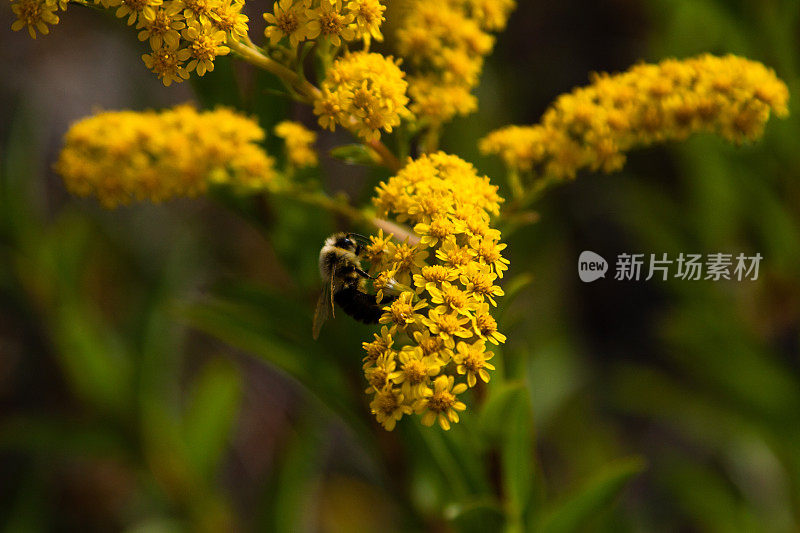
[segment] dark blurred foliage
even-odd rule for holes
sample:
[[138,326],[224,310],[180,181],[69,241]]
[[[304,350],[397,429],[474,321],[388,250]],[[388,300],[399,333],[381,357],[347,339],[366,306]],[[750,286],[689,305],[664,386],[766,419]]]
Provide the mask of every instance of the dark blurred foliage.
[[[624,171],[609,176],[586,174],[549,192],[536,206],[541,220],[508,236],[511,269],[500,327],[509,337],[485,403],[475,402],[461,424],[448,434],[405,420],[388,434],[371,421],[362,388],[360,343],[373,329],[339,318],[327,324],[318,344],[310,339],[310,319],[317,293],[316,255],[324,237],[344,223],[301,203],[215,198],[104,211],[92,201],[70,198],[50,168],[68,123],[101,108],[159,108],[194,98],[202,105],[229,103],[256,115],[267,129],[286,113],[309,121],[309,114],[270,94],[271,80],[225,60],[203,82],[163,88],[138,59],[143,48],[119,20],[72,6],[50,35],[36,40],[10,30],[10,9],[0,14],[0,160],[0,526],[9,531],[104,531],[261,530],[265,531],[522,530],[571,531],[796,531],[800,524],[800,160],[797,148],[800,120],[770,121],[763,141],[737,148],[707,136],[633,153]],[[589,72],[622,70],[639,60],[731,52],[765,62],[800,95],[800,1],[668,0],[564,2],[520,2],[484,71],[479,112],[447,127],[443,148],[471,160],[502,186],[501,166],[477,154],[476,140],[499,125],[535,122],[555,96],[587,81]],[[611,258],[620,253],[762,253],[764,259],[756,282],[579,282],[575,262],[583,249]],[[363,204],[383,173],[361,171],[326,158],[322,165],[325,184]],[[248,6],[254,22],[268,6],[256,1]],[[323,134],[322,150],[348,140]]]

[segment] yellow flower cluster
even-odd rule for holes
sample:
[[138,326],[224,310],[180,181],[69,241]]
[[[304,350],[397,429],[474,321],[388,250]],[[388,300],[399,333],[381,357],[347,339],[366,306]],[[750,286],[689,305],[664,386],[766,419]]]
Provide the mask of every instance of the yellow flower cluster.
[[500,243],[500,232],[490,226],[490,215],[498,213],[501,199],[487,177],[479,177],[473,166],[455,156],[437,152],[408,163],[398,174],[379,186],[374,201],[379,213],[410,224],[419,239],[418,243],[396,242],[381,232],[372,238],[365,251],[371,273],[378,274],[374,284],[380,300],[385,289],[398,283],[407,288],[384,311],[380,321],[383,326],[372,342],[365,342],[364,372],[372,395],[371,410],[385,428],[390,431],[404,414],[418,413],[426,426],[437,421],[444,430],[459,420],[458,412],[467,408],[457,396],[480,381],[489,382],[493,353],[487,350],[486,342],[497,345],[507,338],[498,331],[492,310],[503,291],[496,283],[510,263],[501,254],[506,245]]
[[17,18],[13,23],[11,27],[13,31],[18,31],[26,27],[31,37],[35,39],[37,30],[44,35],[49,33],[48,24],[53,25],[57,24],[60,20],[57,14],[58,10],[66,10],[67,0],[12,0],[12,11]]
[[503,29],[509,14],[515,5],[514,0],[445,0],[441,2],[432,2],[425,0],[406,0],[406,14],[397,30],[398,52],[407,62],[413,73],[409,78],[409,93],[413,102],[411,109],[419,118],[424,118],[434,124],[440,124],[459,114],[463,115],[473,112],[477,106],[477,100],[470,92],[477,84],[483,65],[483,58],[493,49],[494,37],[487,32]]
[[[139,41],[148,41],[152,52],[141,57],[145,65],[157,75],[166,86],[189,78],[191,71],[200,76],[214,69],[214,61],[217,56],[229,54],[230,50],[226,44],[229,34],[235,38],[246,36],[248,28],[248,17],[241,13],[245,0],[93,0],[94,4],[106,9],[112,9],[117,17],[125,18],[130,26],[136,24]],[[35,38],[35,29],[44,34],[49,33],[46,24],[56,24],[59,20],[55,13],[57,9],[65,10],[69,0],[19,0],[12,8],[19,19],[12,24],[12,30],[19,30],[27,26],[29,33]]]
[[555,179],[573,178],[581,167],[612,172],[624,166],[626,152],[634,148],[660,142],[684,139],[694,132],[715,133],[734,143],[757,139],[761,135],[771,112],[780,117],[788,115],[788,89],[772,70],[758,62],[731,55],[720,57],[706,54],[685,60],[667,59],[658,64],[640,64],[621,74],[595,74],[590,85],[560,96],[544,114],[540,123],[533,126],[510,126],[494,131],[479,142],[482,153],[499,155],[509,168]]
[[398,126],[402,118],[410,116],[406,91],[408,85],[404,78],[404,73],[393,58],[374,53],[356,52],[339,57],[329,69],[322,84],[320,97],[314,102],[314,111],[319,117],[320,125],[333,131],[337,123],[352,131],[365,140],[378,140],[381,130],[391,132],[393,127]]
[[273,12],[262,15],[268,24],[265,30],[265,35],[273,47],[277,45],[285,37],[293,50],[301,42],[307,40],[326,39],[335,46],[341,46],[343,41],[363,40],[367,48],[372,38],[383,40],[380,27],[384,19],[383,14],[386,8],[377,0],[350,0],[345,4],[340,0],[318,0],[312,4],[312,0],[280,0],[274,3]]
[[253,120],[223,108],[201,113],[189,106],[180,106],[163,112],[105,112],[82,120],[72,125],[65,137],[65,143],[55,167],[71,193],[83,196],[95,196],[108,208],[143,200],[158,202],[177,197],[189,197],[203,194],[212,182],[250,190],[258,190],[268,185],[274,179],[273,161],[256,142],[264,138],[264,132]]
[[138,40],[148,40],[153,52],[142,56],[143,62],[167,85],[187,79],[192,70],[202,77],[207,71],[213,71],[215,58],[231,52],[226,44],[228,37],[238,38],[246,36],[248,29],[248,17],[241,13],[245,0],[96,0],[109,7],[119,6],[116,12],[117,16],[124,16],[128,13],[128,25],[137,21]]
[[291,121],[281,121],[274,129],[275,135],[285,140],[287,158],[290,164],[297,168],[316,166],[318,163],[317,153],[313,150],[313,145],[317,137],[316,133],[308,129],[302,123]]

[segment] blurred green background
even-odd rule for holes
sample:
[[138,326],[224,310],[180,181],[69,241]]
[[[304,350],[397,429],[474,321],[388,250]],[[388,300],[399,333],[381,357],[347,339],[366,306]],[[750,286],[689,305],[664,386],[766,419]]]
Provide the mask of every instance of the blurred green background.
[[[493,380],[449,434],[407,418],[390,434],[373,423],[363,390],[360,343],[375,329],[338,317],[326,325],[319,343],[311,340],[311,317],[320,286],[315,261],[323,238],[347,223],[306,205],[270,198],[185,200],[105,211],[93,201],[70,197],[50,168],[69,123],[100,108],[158,108],[193,99],[203,106],[226,102],[258,116],[265,130],[286,114],[312,124],[310,113],[272,95],[268,78],[225,60],[201,82],[164,88],[141,64],[142,46],[119,19],[72,6],[50,35],[36,40],[10,30],[11,10],[0,12],[0,184],[0,527],[4,531],[581,531],[797,531],[800,527],[800,150],[800,116],[769,123],[763,141],[739,148],[709,136],[632,153],[625,170],[609,176],[586,174],[551,191],[536,205],[541,220],[508,236],[511,268],[499,322],[508,337]],[[442,148],[472,161],[503,186],[499,162],[479,157],[476,140],[497,126],[535,122],[555,96],[587,81],[589,72],[622,70],[639,60],[733,52],[766,63],[800,95],[800,1],[693,0],[521,1],[488,61],[479,90],[480,112],[447,126]],[[762,253],[759,280],[751,282],[660,281],[580,283],[575,271],[580,251],[590,249],[610,259],[621,253]],[[358,205],[367,201],[375,184],[386,176],[322,158],[322,179],[330,191],[344,191]],[[248,2],[254,36],[267,3]],[[349,140],[339,132],[320,136],[321,151]]]

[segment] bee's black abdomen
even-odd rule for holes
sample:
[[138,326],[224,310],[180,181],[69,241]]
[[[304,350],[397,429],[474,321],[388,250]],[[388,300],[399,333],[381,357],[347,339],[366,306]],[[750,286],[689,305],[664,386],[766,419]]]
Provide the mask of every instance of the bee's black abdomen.
[[380,304],[376,303],[375,296],[361,291],[354,287],[344,287],[334,295],[334,301],[343,311],[355,319],[365,323],[378,323],[380,317],[383,313],[383,307],[390,305],[397,297],[385,297]]

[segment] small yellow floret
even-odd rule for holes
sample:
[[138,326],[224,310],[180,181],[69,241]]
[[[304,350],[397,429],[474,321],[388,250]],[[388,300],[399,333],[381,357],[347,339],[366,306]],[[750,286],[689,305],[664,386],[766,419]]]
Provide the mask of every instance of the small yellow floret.
[[291,165],[298,168],[314,166],[318,165],[318,160],[317,153],[313,150],[313,145],[317,137],[316,133],[308,129],[302,123],[291,121],[283,121],[275,126],[275,135],[285,140],[286,150],[288,160]]

